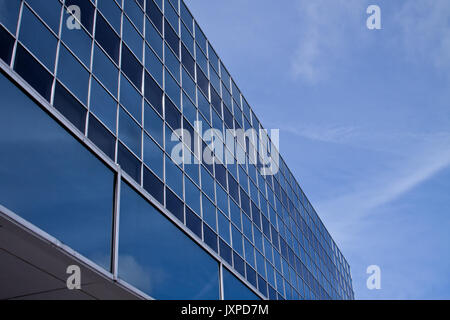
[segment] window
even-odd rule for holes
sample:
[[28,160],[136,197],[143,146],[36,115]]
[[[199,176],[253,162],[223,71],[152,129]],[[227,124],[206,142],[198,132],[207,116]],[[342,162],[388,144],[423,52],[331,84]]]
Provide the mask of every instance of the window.
[[98,0],[98,6],[102,13],[113,27],[117,33],[120,33],[121,17],[121,11],[117,5],[115,1],[107,0]]
[[223,268],[224,295],[224,300],[260,300],[256,294],[255,294],[239,280],[229,271],[225,268]]
[[0,43],[2,43],[2,45],[0,48],[0,58],[4,61],[9,65],[11,61],[13,48],[15,39],[1,26],[0,27]]
[[207,78],[203,72],[198,68],[198,64],[197,66],[197,82],[204,95],[207,97],[209,97],[209,83]]
[[145,60],[146,68],[156,81],[162,86],[163,82],[163,67],[162,63],[158,58],[157,56],[149,46],[146,46],[146,53]]
[[110,159],[115,160],[115,143],[116,141],[114,136],[95,118],[92,114],[89,118],[89,127],[88,138],[96,144]]
[[184,23],[190,31],[192,34],[193,32],[193,18],[191,14],[187,8],[183,1],[181,1],[181,18]]
[[14,70],[26,81],[42,96],[47,100],[50,101],[52,82],[53,77],[46,71],[44,67],[40,64],[19,44],[17,50],[15,60]]
[[142,97],[132,84],[121,74],[120,95],[120,102],[134,118],[134,119],[140,123],[142,118]]
[[169,72],[165,68],[165,89],[166,93],[175,104],[178,107],[182,106],[181,105],[180,101],[181,99],[181,95],[180,97],[181,90],[178,84],[175,79],[171,76]]
[[145,75],[145,97],[160,114],[162,114],[162,100],[163,92],[162,90],[151,76],[146,72]]
[[217,235],[214,231],[205,224],[203,224],[204,236],[204,241],[210,248],[216,252],[218,251],[218,246],[217,239],[218,241]]
[[165,56],[165,62],[166,66],[171,73],[174,78],[179,82],[180,82],[180,63],[178,59],[168,47],[166,45]]
[[146,134],[144,134],[144,162],[155,174],[161,178],[163,177],[163,171],[164,157],[163,152],[151,138]]
[[185,185],[186,201],[187,205],[195,212],[199,214],[200,214],[200,201],[201,193],[197,186],[188,178],[186,176],[184,180],[185,181]]
[[161,36],[155,28],[149,21],[150,20],[145,20],[147,21],[146,30],[146,40],[162,60],[163,54],[163,40]]
[[170,125],[173,130],[176,130],[181,128],[181,114],[180,112],[170,100],[166,97],[165,102],[165,118],[166,122]]
[[117,95],[118,79],[118,70],[111,61],[97,45],[95,45],[94,57],[93,70],[95,75],[106,87],[115,97]]
[[0,75],[0,129],[2,157],[0,157],[0,167],[9,169],[0,173],[0,203],[31,223],[42,229],[107,270],[110,268],[114,174],[108,168],[7,79]]
[[105,19],[98,14],[96,22],[96,34],[95,38],[107,53],[118,65],[119,59],[120,41],[119,37],[111,28],[107,23]]
[[85,126],[87,110],[58,82],[56,84],[54,98],[54,107],[59,111],[73,124],[82,132],[84,133],[85,129]]
[[153,196],[159,203],[163,204],[164,202],[164,185],[151,171],[144,167],[143,178],[143,188]]
[[206,38],[204,34],[196,22],[195,26],[196,30],[195,29],[196,41],[198,43],[203,51],[204,52],[206,53],[207,52],[206,45]]
[[[70,30],[69,28],[63,27],[62,30],[62,39],[65,44],[69,47],[71,51],[75,53],[78,58],[82,61],[87,68],[90,68],[91,53],[92,43],[92,39],[83,29],[77,30]],[[44,1],[38,1],[41,2],[46,2]]]
[[186,208],[186,226],[193,232],[201,239],[202,237],[202,225],[200,217],[197,216],[193,211],[188,208]]
[[27,7],[24,7],[21,23],[19,39],[49,70],[53,72],[55,60],[57,40],[51,33],[39,20]]
[[182,63],[183,65],[190,74],[192,78],[195,78],[195,64],[194,60],[184,45],[182,45]]
[[87,102],[89,82],[89,73],[64,46],[60,47],[59,57],[57,77],[70,89],[79,100],[86,104]]
[[135,121],[120,107],[119,114],[119,136],[120,140],[126,144],[136,155],[140,156],[141,146],[141,129]]
[[166,172],[166,182],[167,184],[171,189],[177,193],[180,198],[183,198],[183,177],[182,172],[178,166],[168,157],[166,155],[166,168],[165,166]]
[[17,33],[16,32],[17,25],[18,19],[21,0],[0,0],[0,22],[13,34]]
[[117,157],[118,157],[117,162],[126,173],[137,182],[140,183],[141,179],[141,164],[139,160],[120,142],[118,146]]
[[182,201],[170,190],[166,188],[166,208],[179,220],[183,223],[184,223],[184,206]]
[[219,299],[219,284],[218,263],[210,256],[126,184],[122,184],[121,193],[120,233],[119,254],[119,277],[135,286],[144,292],[157,299]]
[[151,135],[156,142],[158,142],[161,147],[163,147],[163,128],[164,124],[162,119],[160,117],[152,107],[146,104],[144,110],[144,115],[145,119],[144,122],[145,126],[144,127],[147,132]]
[[169,4],[168,0],[165,0],[165,4],[164,9],[165,10],[164,15],[174,29],[178,34],[179,24],[179,20],[178,15],[174,8]]
[[122,69],[127,76],[139,90],[141,90],[142,84],[142,76],[143,68],[139,61],[135,57],[127,47],[128,46],[122,46]]
[[128,19],[129,18],[124,17],[123,24],[123,40],[129,47],[132,51],[138,58],[142,62],[143,46],[144,41],[141,35],[137,32],[135,28],[132,24]]
[[93,78],[91,83],[90,104],[90,111],[94,113],[114,134],[116,130],[117,103],[111,95]]
[[[88,31],[88,32],[92,34],[93,30],[94,11],[94,7],[90,1],[82,0],[66,0],[65,3],[66,6],[69,7],[72,5],[77,5],[82,13],[81,16],[81,23]],[[66,21],[69,16],[66,12],[64,21]],[[97,16],[97,20],[98,22],[98,18]]]
[[61,12],[61,4],[56,0],[45,1],[37,0],[27,0],[27,2],[47,24],[55,33],[58,33],[59,29],[60,18]]
[[152,0],[147,0],[146,12],[150,19],[156,27],[161,34],[162,32],[162,14],[158,7],[156,5]]
[[179,54],[179,40],[180,40],[177,34],[176,33],[166,20],[165,21],[165,39],[171,48],[175,53],[177,56],[178,58]]
[[134,0],[128,0],[124,2],[124,10],[127,15],[131,20],[139,31],[140,32],[142,33],[143,29],[143,18],[144,16],[142,10]]

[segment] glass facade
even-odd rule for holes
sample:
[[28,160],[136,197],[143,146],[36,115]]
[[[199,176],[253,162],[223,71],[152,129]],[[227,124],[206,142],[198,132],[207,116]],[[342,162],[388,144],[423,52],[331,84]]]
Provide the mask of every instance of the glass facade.
[[[235,141],[232,151],[223,141],[225,153],[234,160],[223,163],[216,156],[213,164],[201,163],[193,143],[184,132],[199,138],[201,146],[207,146],[195,123],[200,120],[204,129],[215,129],[224,134],[227,129],[262,129],[261,124],[222,62],[183,1],[169,0],[0,0],[0,56],[3,74],[1,78],[0,133],[0,203],[67,244],[99,265],[156,299],[255,299],[354,299],[350,267],[282,158],[276,175],[262,175],[260,166],[252,164],[249,144],[256,144],[255,140]],[[183,157],[197,160],[180,164],[172,160],[172,152],[179,143]],[[28,98],[7,76],[18,76],[26,89],[30,86],[33,90]],[[245,154],[246,163],[240,164],[232,155]],[[114,257],[112,241],[117,241],[118,255]],[[113,228],[115,216],[119,227]]]

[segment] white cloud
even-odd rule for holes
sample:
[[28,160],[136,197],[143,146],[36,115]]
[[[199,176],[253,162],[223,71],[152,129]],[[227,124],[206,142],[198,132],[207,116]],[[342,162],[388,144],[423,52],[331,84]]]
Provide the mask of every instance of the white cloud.
[[332,67],[346,51],[345,47],[350,45],[359,29],[358,24],[364,11],[364,6],[362,2],[358,0],[336,0],[332,1],[322,0],[302,0],[297,2],[297,6],[299,14],[299,21],[302,28],[300,33],[299,44],[294,56],[292,66],[294,75],[311,84],[317,83],[327,78]]
[[432,63],[437,69],[450,68],[450,1],[446,0],[435,0],[431,1],[425,0],[416,0],[414,1],[406,1],[400,11],[394,17],[394,21],[399,21],[400,31],[395,40],[403,45],[404,52],[409,59],[418,63]]

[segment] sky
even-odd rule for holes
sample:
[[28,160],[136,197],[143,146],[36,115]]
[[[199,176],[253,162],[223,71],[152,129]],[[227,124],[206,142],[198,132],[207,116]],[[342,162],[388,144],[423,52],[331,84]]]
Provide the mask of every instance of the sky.
[[[354,290],[356,299],[450,299],[450,0],[293,0],[289,1],[249,0],[185,0],[189,8],[266,129],[280,129],[280,152],[351,266]],[[369,30],[366,25],[368,5],[378,5],[381,10],[381,30]],[[366,268],[377,264],[381,270],[381,290],[368,290]]]

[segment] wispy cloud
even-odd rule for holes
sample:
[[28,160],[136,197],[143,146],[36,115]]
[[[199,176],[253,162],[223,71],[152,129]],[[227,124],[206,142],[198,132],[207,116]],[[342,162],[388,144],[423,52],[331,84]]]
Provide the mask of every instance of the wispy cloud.
[[345,52],[345,48],[350,44],[354,37],[349,37],[350,34],[355,34],[355,30],[358,30],[358,22],[360,19],[363,8],[363,3],[358,0],[337,0],[333,1],[321,0],[310,1],[300,0],[297,4],[299,16],[299,20],[303,26],[300,34],[298,47],[293,58],[292,69],[295,76],[301,78],[307,83],[314,84],[329,77],[330,68],[338,61]]
[[439,69],[444,68],[446,69],[450,67],[450,1],[446,0],[435,0],[431,1],[425,0],[417,0],[413,1],[405,1],[404,5],[393,18],[399,22],[401,28],[394,40],[403,45],[405,55],[410,59],[416,62],[423,63],[429,62]]

